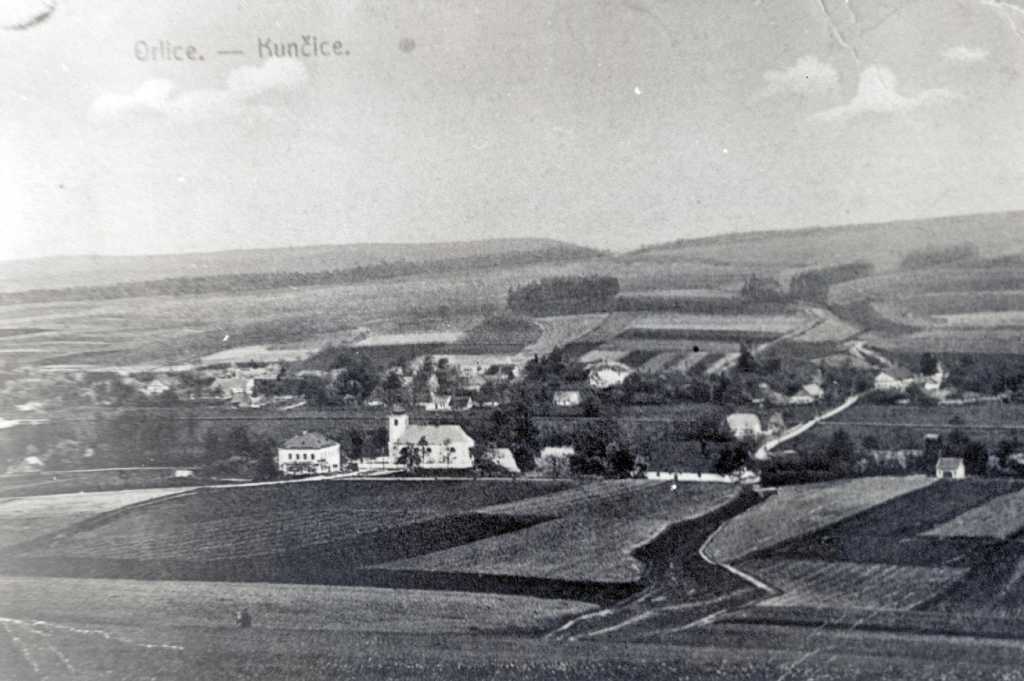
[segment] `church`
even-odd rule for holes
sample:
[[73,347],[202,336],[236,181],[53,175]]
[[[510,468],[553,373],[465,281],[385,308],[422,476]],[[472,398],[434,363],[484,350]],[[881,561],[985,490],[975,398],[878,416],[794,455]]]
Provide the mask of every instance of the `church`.
[[476,442],[457,424],[427,425],[410,424],[408,415],[402,408],[396,408],[389,417],[388,428],[388,459],[391,464],[397,464],[403,450],[408,447],[416,449],[420,458],[419,467],[427,469],[467,469],[473,467],[471,449]]

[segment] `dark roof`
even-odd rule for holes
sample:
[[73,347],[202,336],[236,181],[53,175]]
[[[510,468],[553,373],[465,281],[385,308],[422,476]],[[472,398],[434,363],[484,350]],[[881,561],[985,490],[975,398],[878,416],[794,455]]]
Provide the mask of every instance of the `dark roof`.
[[290,438],[280,446],[284,449],[319,449],[340,444],[317,432],[304,432]]

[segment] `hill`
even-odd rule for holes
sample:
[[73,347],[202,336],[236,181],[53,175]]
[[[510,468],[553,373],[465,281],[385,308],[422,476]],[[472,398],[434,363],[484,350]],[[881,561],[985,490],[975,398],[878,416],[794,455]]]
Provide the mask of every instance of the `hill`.
[[895,269],[905,256],[914,252],[970,242],[976,245],[981,256],[1007,256],[1024,251],[1024,242],[1020,238],[1024,230],[1024,211],[1011,212],[940,217],[878,223],[809,228],[781,231],[750,232],[695,239],[687,239],[645,247],[621,257],[630,260],[653,260],[672,259],[708,263],[730,263],[754,271],[768,273],[803,267],[832,265],[862,260],[870,261],[880,271]]
[[599,255],[598,251],[551,239],[495,239],[474,241],[430,243],[374,243],[272,248],[155,255],[110,256],[104,255],[58,256],[4,262],[0,268],[0,291],[11,291],[93,286],[184,277],[203,277],[263,272],[316,272],[347,269],[397,262],[427,262],[478,257],[493,258],[506,255],[550,252],[553,257]]

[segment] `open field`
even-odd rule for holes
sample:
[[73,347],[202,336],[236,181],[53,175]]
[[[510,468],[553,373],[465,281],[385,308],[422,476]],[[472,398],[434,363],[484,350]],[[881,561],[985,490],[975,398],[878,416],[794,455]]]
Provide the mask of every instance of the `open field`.
[[[0,668],[19,681],[90,681],[102,679],[189,679],[193,681],[328,680],[448,681],[461,678],[501,681],[633,681],[639,678],[669,678],[681,681],[724,677],[738,681],[858,679],[977,681],[991,679],[1016,680],[1023,658],[1018,645],[999,641],[905,638],[861,632],[808,635],[806,630],[734,623],[670,633],[670,643],[602,641],[572,643],[547,641],[530,635],[551,623],[585,611],[586,605],[469,594],[336,588],[187,583],[141,583],[118,580],[57,580],[21,578],[0,584],[0,601],[12,603],[0,626]],[[235,609],[245,606],[254,614],[254,628],[241,632],[230,622]]]
[[990,537],[1002,540],[1017,536],[1024,527],[1024,491],[996,497],[987,503],[976,507],[924,533],[925,536],[972,537]]
[[439,628],[452,633],[482,632],[545,631],[564,617],[581,614],[593,608],[589,603],[493,594],[312,585],[224,583],[15,577],[1,576],[0,581],[0,601],[3,605],[2,617],[74,622],[88,612],[91,620],[108,626],[129,625],[145,620],[178,626],[226,628],[232,626],[234,613],[245,606],[253,613],[257,627],[275,629],[411,633],[431,633]]
[[162,488],[168,492],[180,491],[183,488],[210,482],[191,478],[173,478],[173,468],[139,468],[68,472],[62,471],[53,471],[5,476],[0,476],[0,498],[30,496],[75,494],[108,492],[114,494],[126,491]]
[[110,492],[96,492],[81,494],[61,494],[13,498],[0,500],[0,547],[10,546],[54,532],[91,517],[130,505],[185,491],[180,489],[147,489]]
[[[87,558],[118,559],[130,556],[137,560],[220,561],[287,554],[301,550],[343,542],[468,511],[482,505],[513,500],[562,489],[562,483],[455,482],[381,481],[346,480],[238,488],[200,489],[78,531],[36,550],[44,554]],[[393,549],[411,550],[412,546]]]
[[[623,488],[632,487],[632,493],[605,496],[595,500],[580,495],[577,500],[563,507],[560,499],[547,510],[560,510],[562,517],[517,531],[382,566],[389,569],[452,573],[465,572],[584,582],[630,583],[640,579],[644,567],[631,552],[652,540],[670,524],[699,517],[731,501],[740,493],[733,485],[682,485],[674,492],[670,483],[651,484],[647,481],[624,481]],[[537,500],[527,505],[539,504],[542,510],[546,500]]]
[[811,533],[760,552],[756,557],[793,558],[935,567],[971,567],[993,543],[980,538],[927,536],[925,532],[1000,496],[1017,492],[1024,488],[1024,483],[1017,481],[987,479],[969,479],[957,481],[939,480],[928,486],[894,498]]
[[760,602],[761,607],[805,607],[881,610],[909,610],[930,599],[968,572],[963,568],[923,567],[862,563],[803,560],[754,560],[742,562],[742,567],[785,593]]
[[630,324],[630,329],[639,330],[654,330],[754,332],[770,335],[779,335],[796,329],[808,321],[804,317],[793,315],[704,315],[673,313],[660,313],[640,316]]
[[931,484],[933,480],[923,477],[880,477],[853,479],[834,482],[782,487],[770,498],[727,523],[708,547],[708,554],[718,561],[733,562],[743,556],[817,530],[876,505]]
[[604,322],[608,315],[604,314],[583,314],[577,315],[546,317],[535,318],[534,322],[542,328],[542,334],[538,339],[523,349],[523,354],[531,356],[536,355],[542,356],[548,354],[556,347],[563,347],[590,333]]

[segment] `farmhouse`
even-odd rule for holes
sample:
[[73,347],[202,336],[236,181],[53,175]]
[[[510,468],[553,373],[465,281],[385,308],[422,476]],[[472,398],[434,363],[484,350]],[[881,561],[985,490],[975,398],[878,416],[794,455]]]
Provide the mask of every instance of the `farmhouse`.
[[554,391],[552,397],[553,405],[561,407],[572,407],[579,406],[582,401],[582,391],[579,387],[571,386],[565,386]]
[[597,389],[605,389],[620,385],[625,381],[627,377],[634,372],[626,365],[618,362],[608,361],[604,361],[591,368],[588,377],[590,386]]
[[391,413],[388,423],[388,459],[391,464],[398,464],[404,450],[408,449],[417,453],[419,457],[419,467],[441,469],[447,468],[458,469],[472,468],[473,462],[470,450],[476,443],[459,425],[450,424],[434,425],[422,425],[410,424],[408,414],[400,408]]
[[341,471],[340,444],[319,433],[305,431],[285,441],[278,449],[278,468],[285,475],[303,475],[332,473]]
[[536,461],[537,469],[543,474],[557,477],[563,473],[568,473],[570,469],[570,458],[575,455],[575,449],[571,446],[547,446],[542,449],[540,455]]
[[520,470],[515,459],[512,451],[507,448],[494,448],[487,453],[486,458],[494,464],[502,468],[511,473],[520,473]]
[[964,479],[966,476],[965,466],[962,458],[956,457],[941,457],[936,464],[936,477],[946,479]]
[[893,367],[877,374],[874,380],[874,389],[881,391],[903,391],[914,382],[914,377],[911,372],[901,367]]
[[726,425],[736,439],[747,439],[759,437],[762,433],[762,426],[759,418],[756,414],[748,413],[733,413],[726,417]]
[[789,398],[789,404],[794,405],[808,405],[816,403],[824,397],[824,391],[818,384],[810,383],[801,387],[799,391]]

